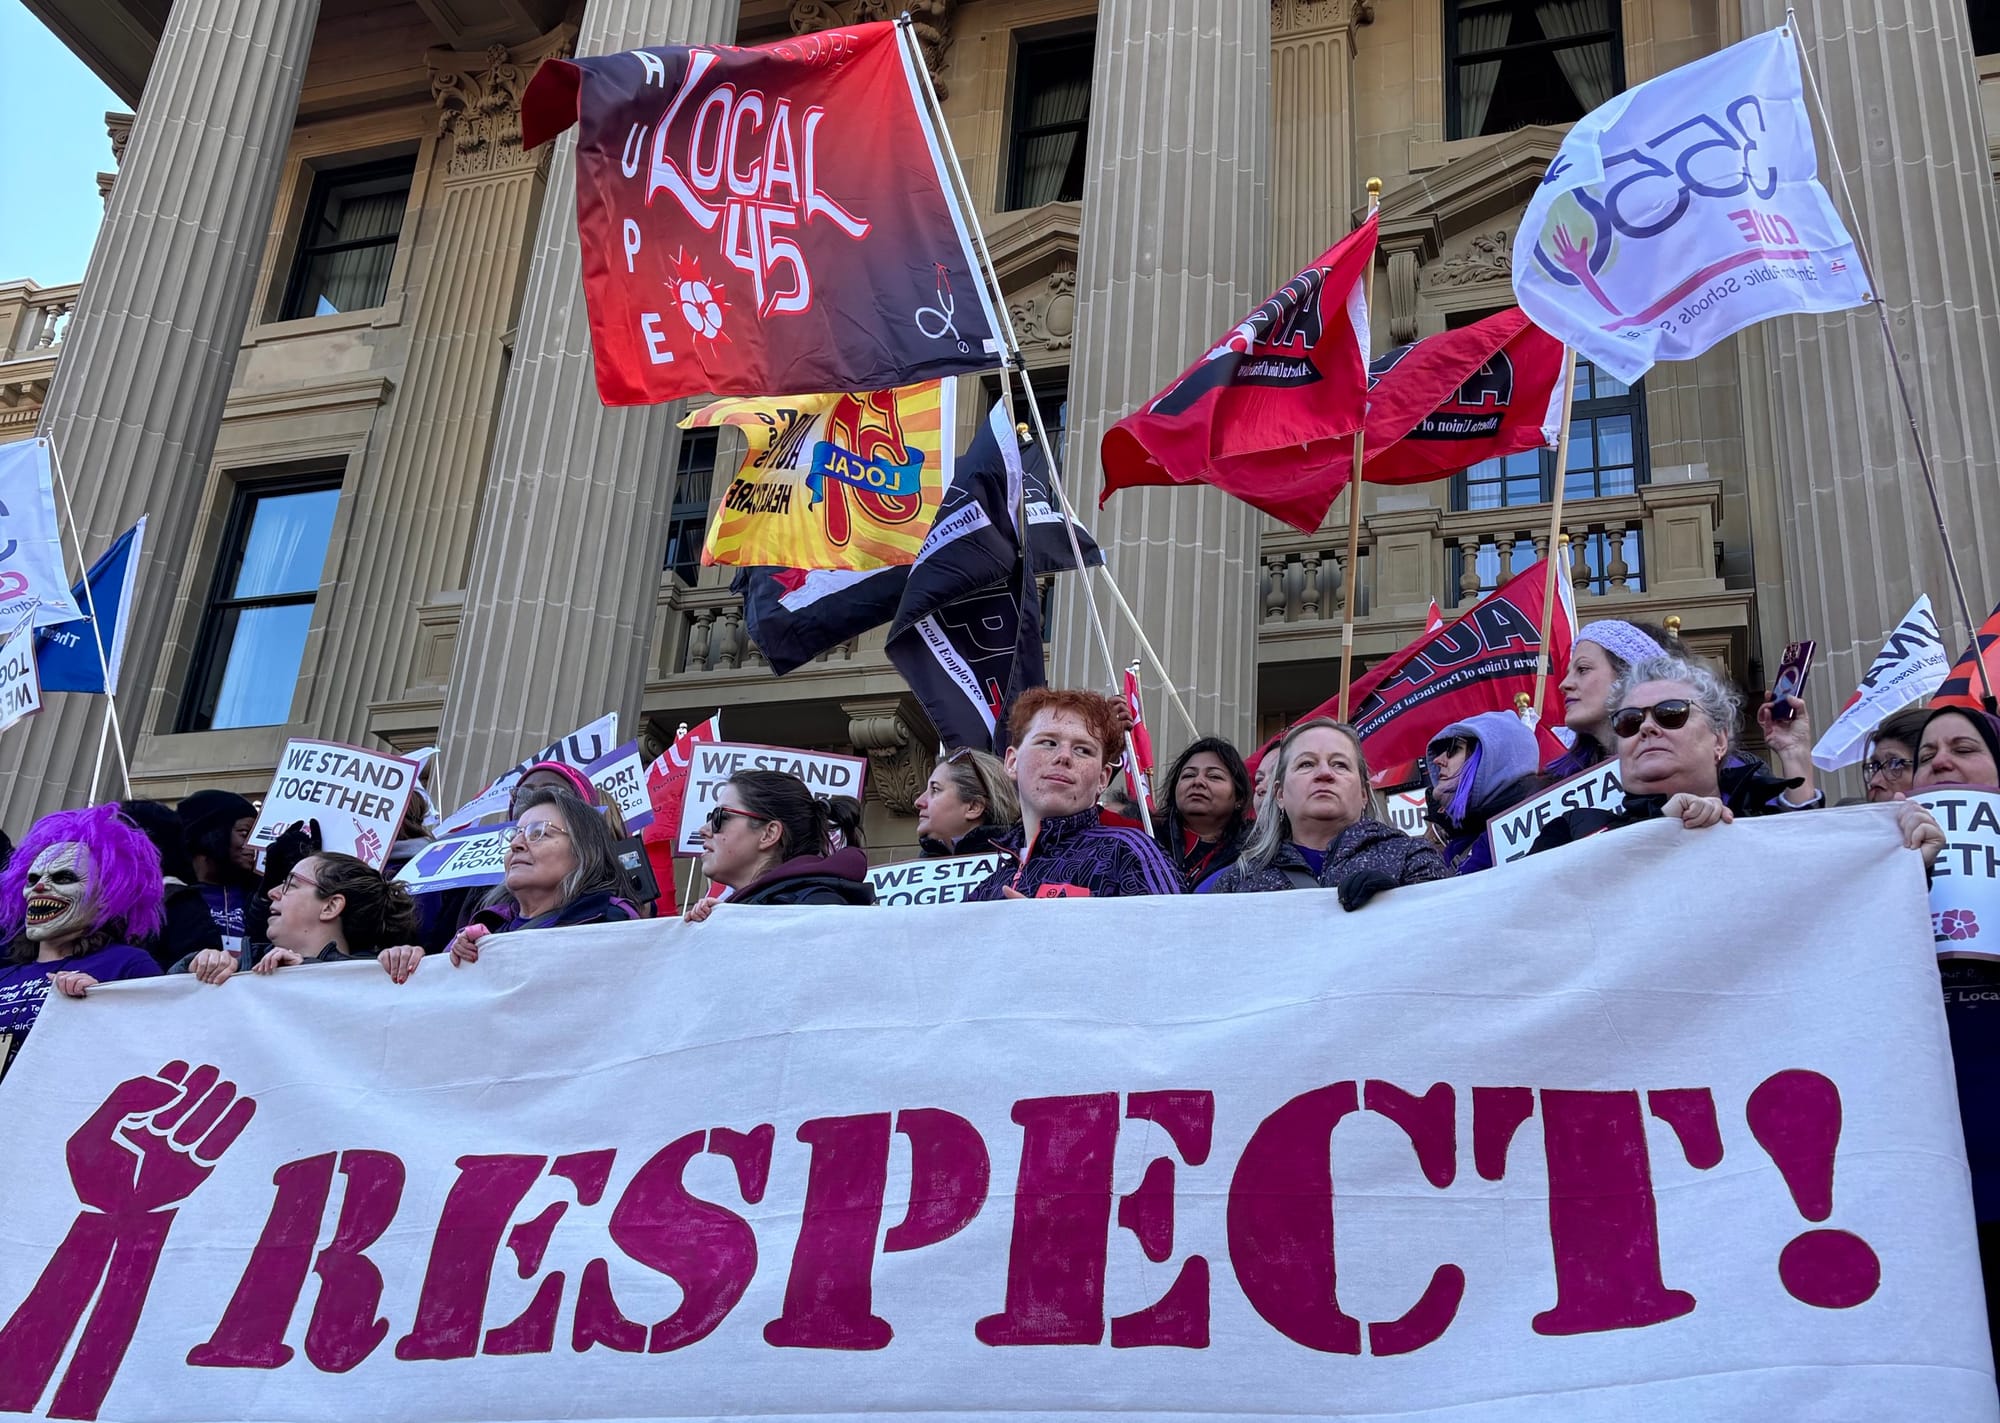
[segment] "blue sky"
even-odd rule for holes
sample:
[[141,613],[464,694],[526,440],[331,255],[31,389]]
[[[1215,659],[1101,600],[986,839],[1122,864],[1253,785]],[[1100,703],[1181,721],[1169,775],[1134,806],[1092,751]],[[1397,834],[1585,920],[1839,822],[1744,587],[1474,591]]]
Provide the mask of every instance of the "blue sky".
[[104,209],[95,184],[96,173],[114,168],[102,114],[126,107],[25,9],[20,0],[0,0],[0,133],[8,136],[0,151],[0,281],[29,277],[47,287],[82,279]]

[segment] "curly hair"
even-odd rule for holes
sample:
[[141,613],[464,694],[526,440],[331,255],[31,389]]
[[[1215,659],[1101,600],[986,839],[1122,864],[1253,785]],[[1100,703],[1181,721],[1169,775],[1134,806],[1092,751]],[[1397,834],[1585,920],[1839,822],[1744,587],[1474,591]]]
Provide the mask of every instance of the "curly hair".
[[1731,749],[1735,747],[1742,700],[1735,688],[1703,662],[1670,655],[1650,659],[1628,670],[1614,688],[1611,703],[1614,712],[1623,707],[1633,688],[1648,682],[1676,682],[1688,686],[1693,693],[1692,700],[1708,723],[1724,736]]
[[90,937],[107,943],[120,936],[143,940],[157,936],[164,924],[164,884],[160,855],[152,841],[112,804],[51,813],[35,823],[0,874],[0,943],[20,939],[25,925],[27,883],[32,866],[45,849],[74,842],[87,851],[97,916]]

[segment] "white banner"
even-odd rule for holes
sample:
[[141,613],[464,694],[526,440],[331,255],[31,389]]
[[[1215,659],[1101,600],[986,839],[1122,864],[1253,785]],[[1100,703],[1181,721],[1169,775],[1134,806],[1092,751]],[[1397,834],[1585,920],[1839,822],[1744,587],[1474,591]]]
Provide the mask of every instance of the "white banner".
[[510,807],[512,789],[530,767],[540,762],[555,761],[582,770],[612,751],[617,739],[617,712],[613,711],[527,756],[499,777],[476,797],[444,818],[440,827],[445,830],[461,829],[493,815],[505,815]]
[[1388,822],[1410,836],[1421,837],[1427,834],[1429,826],[1427,792],[1421,788],[1388,794],[1384,797]]
[[1399,889],[1348,915],[1324,892],[862,908],[720,906],[704,925],[657,921],[533,933],[494,944],[468,969],[431,957],[400,987],[371,964],[301,967],[212,987],[179,975],[51,997],[0,1095],[7,1147],[0,1155],[0,1410],[127,1423],[257,1420],[901,1419],[1318,1418],[1437,1423],[1789,1418],[1991,1420],[1999,1418],[1957,1106],[1919,865],[1880,806],[1688,830],[1657,822],[1594,838],[1509,871]]
[[798,776],[816,796],[846,795],[861,800],[867,764],[865,758],[833,753],[822,753],[745,743],[695,743],[682,804],[676,853],[700,854],[699,828],[719,802],[721,788],[736,771],[753,769],[776,770]]
[[1618,776],[1619,764],[1614,757],[1559,783],[1491,819],[1488,824],[1489,845],[1495,866],[1521,860],[1531,852],[1534,842],[1551,821],[1572,810],[1598,808],[1615,810],[1623,806],[1624,796]]
[[42,439],[0,444],[0,624],[11,626],[14,620],[32,612],[32,624],[38,628],[82,618],[66,576],[53,490],[50,446]]
[[1913,792],[1909,798],[1928,806],[1946,835],[1947,845],[1934,866],[1930,895],[1934,941],[1940,957],[2000,960],[2000,794],[1966,787],[1944,786]]
[[1002,857],[996,853],[981,855],[919,859],[870,867],[867,880],[875,890],[878,906],[955,903],[963,900],[969,891],[999,867]]
[[645,780],[645,769],[636,740],[624,744],[590,763],[584,771],[607,803],[618,805],[628,834],[636,835],[653,820],[653,811]]
[[1835,770],[1862,759],[1868,737],[1883,719],[1935,692],[1949,672],[1953,661],[1943,640],[1927,594],[1921,596],[1890,635],[1858,687],[1810,753],[1815,766],[1823,770]]
[[1623,382],[1636,381],[1655,361],[1691,359],[1753,322],[1786,313],[1840,310],[1862,304],[1866,290],[1859,256],[1817,175],[1818,161],[1790,31],[1773,29],[1612,96],[1574,125],[1529,202],[1514,243],[1512,270],[1516,299],[1535,323]]
[[0,646],[0,731],[5,731],[26,717],[42,709],[42,695],[34,649],[35,631],[32,617],[22,614],[17,629]]
[[513,826],[511,822],[503,826],[454,832],[438,837],[407,862],[394,878],[415,894],[497,884],[504,878],[505,859]]
[[394,842],[415,785],[418,765],[406,758],[327,741],[296,739],[287,742],[250,842],[258,848],[270,845],[289,824],[315,819],[320,827],[322,848],[352,854],[379,869]]

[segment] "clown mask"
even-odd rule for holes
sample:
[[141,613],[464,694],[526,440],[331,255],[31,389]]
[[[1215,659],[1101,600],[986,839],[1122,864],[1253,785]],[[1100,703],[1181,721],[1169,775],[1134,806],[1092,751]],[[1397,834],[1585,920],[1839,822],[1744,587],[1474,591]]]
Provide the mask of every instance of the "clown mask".
[[74,842],[51,845],[41,851],[31,866],[25,887],[25,933],[32,942],[60,941],[84,935],[94,927],[94,905],[92,901],[89,856],[84,846]]

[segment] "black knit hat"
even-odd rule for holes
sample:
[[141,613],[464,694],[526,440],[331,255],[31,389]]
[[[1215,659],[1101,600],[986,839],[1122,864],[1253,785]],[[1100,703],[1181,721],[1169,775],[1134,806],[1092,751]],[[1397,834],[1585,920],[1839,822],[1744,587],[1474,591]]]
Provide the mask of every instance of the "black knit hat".
[[245,798],[235,793],[217,789],[208,789],[193,793],[180,801],[177,810],[190,847],[198,851],[204,842],[213,840],[219,833],[226,836],[227,830],[241,819],[257,817],[256,808]]

